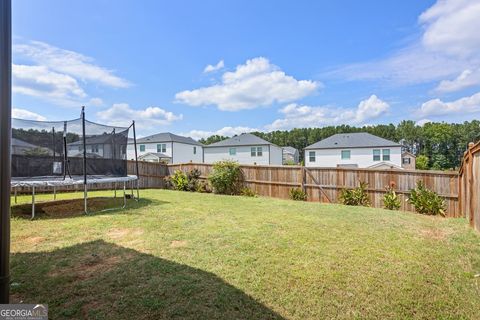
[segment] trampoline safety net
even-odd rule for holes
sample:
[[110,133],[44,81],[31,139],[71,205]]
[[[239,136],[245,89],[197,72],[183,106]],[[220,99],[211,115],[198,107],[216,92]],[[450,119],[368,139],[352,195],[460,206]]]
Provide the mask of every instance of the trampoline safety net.
[[52,122],[12,119],[12,141],[11,145],[12,161],[12,178],[23,180],[45,178],[54,179],[67,179],[73,176],[83,176],[85,167],[87,178],[100,176],[113,177],[127,176],[127,150],[128,136],[130,127],[116,127],[103,125],[88,121],[83,118],[73,120]]

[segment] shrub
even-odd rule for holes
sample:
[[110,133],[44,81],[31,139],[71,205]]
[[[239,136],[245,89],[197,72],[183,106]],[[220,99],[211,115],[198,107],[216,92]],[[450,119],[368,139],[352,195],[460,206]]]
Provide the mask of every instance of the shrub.
[[168,182],[172,185],[173,189],[181,191],[187,191],[188,189],[188,178],[186,174],[182,171],[180,170],[176,170],[173,175],[169,177]]
[[340,194],[340,202],[345,205],[360,206],[370,206],[370,201],[366,189],[368,185],[361,181],[359,187],[352,189],[343,189]]
[[241,189],[240,193],[242,196],[253,197],[257,197],[257,194],[251,189],[247,187],[245,187]]
[[192,169],[194,170],[189,171],[187,175],[188,184],[187,189],[189,191],[197,191],[197,187],[199,184],[199,177],[201,176],[201,172],[197,169]]
[[427,156],[423,155],[419,155],[416,159],[416,169],[421,170],[427,170],[429,166],[429,159]]
[[387,187],[386,188],[386,193],[383,198],[383,202],[386,209],[393,210],[399,210],[401,206],[401,202],[392,185]]
[[213,164],[213,170],[209,176],[208,179],[213,189],[214,193],[232,195],[239,194],[243,184],[243,174],[237,162],[228,160],[223,160],[225,161],[220,161]]
[[307,194],[300,188],[291,188],[289,191],[289,195],[292,200],[299,201],[306,201],[307,199]]
[[195,191],[201,193],[205,193],[210,192],[209,185],[208,187],[208,182],[202,181],[199,180],[197,184],[196,183]]
[[286,165],[293,166],[298,164],[294,161],[289,159],[290,160],[285,160],[283,164],[284,165]]
[[410,190],[410,195],[407,201],[412,204],[417,212],[421,214],[430,215],[440,215],[445,216],[445,200],[436,193],[430,190],[425,187],[423,181],[417,181],[417,188]]

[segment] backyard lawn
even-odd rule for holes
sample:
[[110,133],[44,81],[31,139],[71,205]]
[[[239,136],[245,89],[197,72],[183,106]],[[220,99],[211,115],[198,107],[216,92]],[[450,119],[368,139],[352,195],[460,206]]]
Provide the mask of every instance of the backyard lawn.
[[[46,216],[33,221],[17,217],[12,220],[12,298],[14,302],[48,303],[50,318],[133,319],[292,319],[480,319],[480,235],[471,230],[464,219],[446,219],[386,210],[262,198],[235,197],[161,190],[141,191],[142,200],[138,203],[129,200],[129,209],[103,212],[86,216]],[[28,197],[19,197],[20,202],[29,201]],[[96,192],[97,197],[112,193]]]

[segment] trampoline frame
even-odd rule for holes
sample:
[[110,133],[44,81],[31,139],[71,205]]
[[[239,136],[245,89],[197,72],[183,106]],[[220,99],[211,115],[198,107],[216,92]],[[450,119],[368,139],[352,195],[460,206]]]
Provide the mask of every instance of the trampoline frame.
[[[35,188],[40,187],[44,188],[53,187],[54,199],[56,201],[57,187],[62,186],[68,186],[83,185],[84,213],[88,215],[88,185],[92,185],[106,183],[114,183],[114,199],[117,195],[117,183],[123,183],[123,205],[121,209],[125,208],[127,203],[126,188],[127,182],[131,182],[131,197],[137,201],[140,199],[139,192],[139,172],[137,148],[135,120],[128,128],[133,128],[133,135],[135,154],[135,167],[136,175],[118,176],[93,176],[89,177],[87,174],[87,154],[86,150],[85,113],[85,107],[82,106],[81,116],[83,137],[82,141],[83,145],[83,175],[78,177],[78,179],[73,179],[69,171],[67,149],[65,141],[64,142],[64,174],[62,180],[56,179],[48,179],[54,177],[37,177],[37,180],[31,179],[19,178],[12,177],[11,182],[11,187],[14,191],[15,203],[17,203],[17,187],[24,187],[31,188],[32,192],[32,208],[31,219],[35,218],[35,207],[36,203],[35,198],[36,192]],[[135,198],[133,191],[134,187],[134,180],[136,183],[137,194]],[[120,209],[119,207],[101,210],[102,211]],[[55,150],[54,155],[55,158]]]

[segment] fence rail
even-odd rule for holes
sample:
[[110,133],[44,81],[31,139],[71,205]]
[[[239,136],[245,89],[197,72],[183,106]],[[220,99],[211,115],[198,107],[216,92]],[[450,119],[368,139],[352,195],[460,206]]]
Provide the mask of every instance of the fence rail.
[[459,211],[464,213],[471,226],[480,232],[480,201],[479,197],[480,193],[480,142],[474,144],[470,144],[468,149],[464,155],[462,166],[459,172]]
[[[445,198],[447,207],[447,217],[459,217],[463,216],[459,208],[458,190],[459,190],[458,176],[456,172],[425,171],[415,170],[385,170],[338,168],[307,168],[299,166],[273,166],[241,165],[245,180],[245,185],[260,195],[287,199],[291,188],[297,187],[304,189],[308,196],[308,201],[332,202],[337,203],[342,189],[357,187],[360,182],[366,182],[368,186],[367,190],[373,207],[383,207],[383,197],[386,191],[385,187],[393,183],[402,201],[402,210],[414,211],[412,207],[406,200],[411,189],[415,188],[417,181],[423,181],[427,187]],[[201,173],[201,178],[205,179],[212,170],[212,164],[194,163],[168,165],[168,175],[172,175],[175,170],[189,171],[197,168]]]

